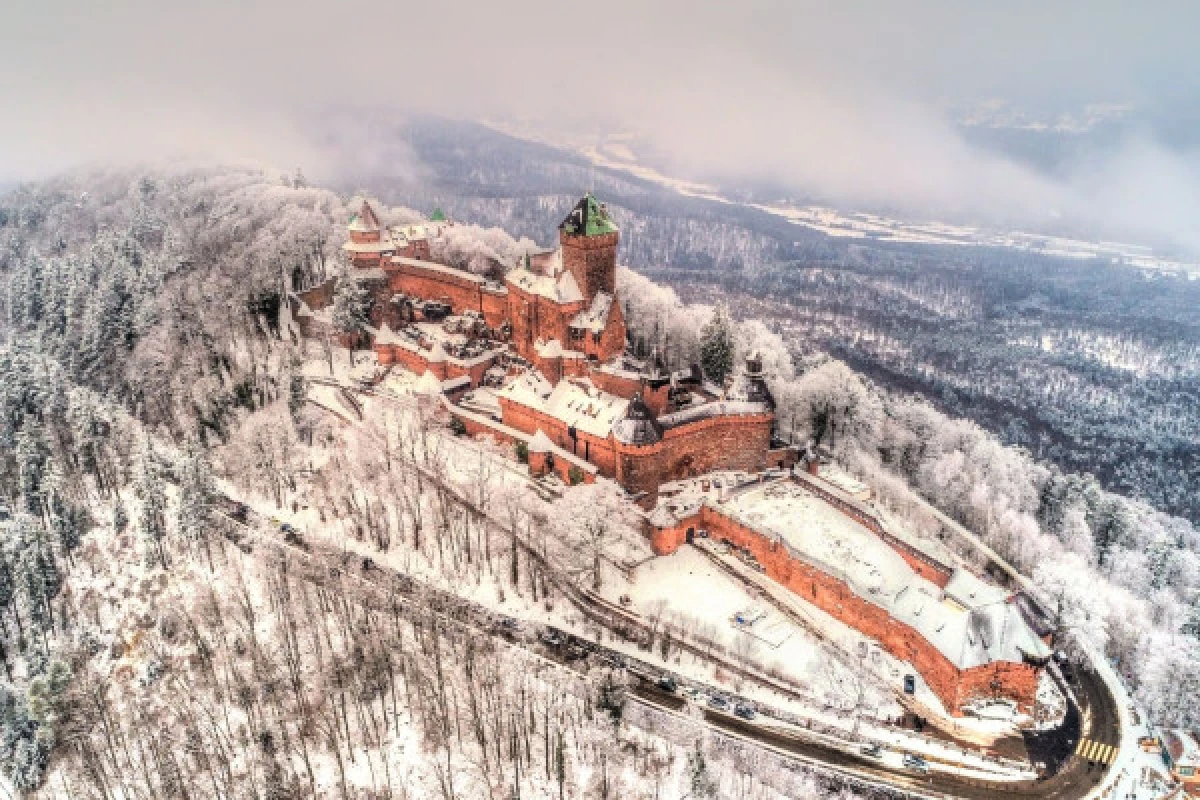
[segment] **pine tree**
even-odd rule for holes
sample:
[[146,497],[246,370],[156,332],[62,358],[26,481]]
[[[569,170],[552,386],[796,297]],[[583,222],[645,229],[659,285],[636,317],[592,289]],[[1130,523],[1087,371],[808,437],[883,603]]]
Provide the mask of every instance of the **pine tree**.
[[717,786],[709,774],[705,757],[698,741],[695,748],[688,756],[687,763],[687,770],[690,792],[688,796],[697,798],[716,797]]
[[217,497],[217,489],[207,457],[197,442],[193,442],[188,447],[179,469],[179,495],[177,507],[177,530],[189,542],[202,544],[211,569],[212,564],[210,544],[208,538],[213,522],[213,505]]
[[135,482],[135,491],[140,501],[140,507],[137,519],[138,531],[151,549],[152,560],[158,563],[164,568],[169,568],[165,547],[167,502],[160,469],[155,455],[148,441],[144,445]]
[[127,529],[129,522],[128,514],[122,501],[119,495],[117,495],[113,507],[112,519],[115,532],[122,533]]
[[347,269],[338,279],[333,300],[332,318],[335,327],[339,332],[348,334],[356,332],[369,321],[369,312],[372,300],[371,296],[367,289]]
[[352,277],[348,271],[344,271],[338,279],[333,301],[332,319],[335,330],[349,338],[351,345],[351,364],[354,360],[354,346],[360,331],[369,321],[369,312],[372,300],[371,296],[361,282]]
[[734,341],[732,327],[728,312],[723,304],[719,304],[715,309],[712,317],[702,330],[701,339],[701,365],[707,378],[717,384],[723,384],[732,372],[734,361]]

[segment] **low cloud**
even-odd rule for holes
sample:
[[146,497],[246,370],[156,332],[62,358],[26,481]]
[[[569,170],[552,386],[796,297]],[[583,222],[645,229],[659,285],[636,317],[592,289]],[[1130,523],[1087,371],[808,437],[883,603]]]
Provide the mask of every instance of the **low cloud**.
[[[420,174],[409,153],[392,145],[387,131],[362,123],[357,110],[434,113],[467,119],[517,117],[555,128],[638,131],[681,172],[733,181],[770,180],[806,196],[931,216],[946,215],[1033,225],[1052,219],[1200,247],[1193,221],[1200,215],[1200,148],[1186,140],[1165,145],[1154,124],[1111,142],[1052,175],[1002,153],[969,144],[945,113],[947,107],[1000,95],[1036,108],[1111,101],[1158,109],[1195,102],[1200,60],[1188,38],[1199,20],[1196,6],[1183,3],[994,4],[858,2],[831,7],[822,3],[567,3],[538,0],[450,5],[426,3],[231,2],[172,4],[131,0],[95,6],[80,0],[48,0],[5,8],[0,31],[0,180],[33,178],[80,162],[190,156],[259,161],[288,171],[298,165],[317,180],[333,166],[331,151],[357,153],[356,170]],[[310,135],[315,129],[340,131],[334,141]],[[311,124],[334,114],[337,126]]]

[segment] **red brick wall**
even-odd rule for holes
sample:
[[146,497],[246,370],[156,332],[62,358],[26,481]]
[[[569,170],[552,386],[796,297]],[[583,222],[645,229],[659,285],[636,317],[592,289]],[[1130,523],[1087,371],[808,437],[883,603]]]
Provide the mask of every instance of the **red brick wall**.
[[430,371],[440,380],[458,376],[448,374],[448,362],[443,361],[430,364],[421,352],[415,352],[399,345],[381,344],[375,344],[374,349],[379,363],[384,365],[391,364],[397,364],[418,375],[423,375],[426,370]]
[[589,303],[598,291],[605,291],[615,295],[615,277],[618,236],[616,232],[595,236],[573,235],[560,230],[560,241],[564,268],[572,272],[582,292]]
[[638,392],[642,390],[642,382],[638,378],[631,379],[598,370],[591,372],[589,377],[596,386],[603,391],[628,399]]
[[322,309],[329,305],[332,301],[336,285],[337,277],[331,277],[322,283],[307,290],[297,293],[298,297],[306,303],[311,309],[316,310]]
[[791,557],[785,547],[719,513],[708,506],[703,506],[698,514],[681,521],[670,529],[650,529],[651,547],[659,554],[671,553],[684,542],[687,527],[705,527],[713,539],[726,539],[737,546],[747,548],[763,566],[768,577],[829,614],[875,640],[894,657],[911,663],[951,712],[958,715],[962,704],[973,697],[998,696],[1016,700],[1025,711],[1033,707],[1038,670],[1033,665],[1001,662],[960,671],[912,627],[893,618],[881,608],[859,597],[847,584],[798,559]]
[[406,264],[389,262],[383,266],[388,273],[390,286],[393,292],[406,294],[428,300],[446,301],[450,304],[454,313],[459,314],[467,310],[484,312],[482,286],[465,275],[461,277],[433,270],[426,270]]
[[485,287],[481,291],[481,308],[486,324],[492,328],[500,328],[508,318],[508,294],[503,290],[490,290]]
[[558,446],[595,465],[603,475],[614,475],[616,458],[612,437],[601,438],[578,430],[574,440],[568,435],[565,423],[544,413],[520,404],[514,403],[506,398],[500,398],[503,424],[529,434],[535,433],[539,428]]
[[805,487],[839,510],[844,514],[870,530],[878,536],[902,557],[914,571],[943,588],[947,585],[952,574],[952,569],[948,566],[940,563],[906,543],[887,533],[875,517],[861,509],[846,502],[823,485],[820,479],[814,480],[803,480]]
[[616,443],[618,458],[616,476],[619,483],[631,490],[653,492],[663,482],[721,469],[757,471],[765,467],[773,419],[773,414],[737,415],[720,416],[698,421],[665,431],[661,442],[654,445],[637,447]]
[[470,387],[474,388],[480,385],[484,374],[497,361],[494,356],[469,365],[452,359],[431,363],[427,359],[424,351],[415,352],[398,345],[376,343],[373,347],[380,365],[397,364],[418,375],[422,375],[427,370],[432,371],[435,376],[442,380],[452,379],[466,375],[470,378]]
[[510,436],[497,428],[479,422],[466,416],[461,413],[456,413],[456,408],[452,406],[450,410],[451,415],[459,419],[463,424],[467,434],[473,437],[483,435],[489,435],[500,441],[510,444],[514,444],[514,439]]
[[352,242],[359,243],[377,243],[381,241],[382,232],[378,230],[372,231],[349,230],[349,237]]
[[518,288],[514,284],[508,283],[508,304],[507,317],[511,324],[511,342],[515,350],[523,357],[532,361],[533,345],[537,338],[538,322],[538,307],[535,296]]

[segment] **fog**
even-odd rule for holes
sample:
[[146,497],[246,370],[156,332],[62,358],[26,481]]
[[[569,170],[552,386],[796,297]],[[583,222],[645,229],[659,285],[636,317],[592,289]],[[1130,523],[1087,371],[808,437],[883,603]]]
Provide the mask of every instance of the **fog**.
[[[256,161],[289,170],[298,165],[319,181],[343,161],[311,133],[334,108],[359,161],[396,174],[421,170],[410,154],[394,147],[376,161],[371,131],[355,129],[349,108],[430,113],[470,119],[512,117],[555,129],[639,132],[678,174],[734,183],[770,180],[799,194],[846,205],[902,209],[911,214],[1035,226],[1063,218],[1109,236],[1137,236],[1200,251],[1200,140],[1189,123],[1200,94],[1200,57],[1189,39],[1200,23],[1200,7],[1187,3],[1031,3],[903,2],[813,3],[556,2],[450,3],[211,2],[177,7],[161,2],[86,2],[5,3],[0,27],[0,181],[35,178],[79,163],[186,156]],[[1118,135],[1084,145],[1057,170],[1039,169],[1000,150],[971,144],[947,111],[999,97],[1045,118],[1092,104],[1118,104],[1132,108]]]

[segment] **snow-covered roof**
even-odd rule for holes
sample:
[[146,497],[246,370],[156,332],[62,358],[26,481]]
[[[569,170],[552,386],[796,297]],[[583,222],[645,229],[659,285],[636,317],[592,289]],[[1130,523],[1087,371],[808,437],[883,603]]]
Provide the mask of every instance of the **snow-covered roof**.
[[568,379],[559,381],[545,403],[545,411],[571,427],[601,438],[608,437],[615,422],[624,415],[628,403],[626,399],[608,393],[589,385],[582,385]]
[[385,320],[377,330],[374,337],[374,343],[380,345],[408,344],[408,342],[397,335],[388,325]]
[[950,598],[935,584],[916,573],[902,557],[878,536],[791,480],[784,479],[741,487],[722,500],[709,501],[715,509],[770,537],[780,540],[793,556],[846,583],[860,597],[886,610],[891,616],[915,629],[958,668],[969,668],[997,661],[1022,662],[1024,653],[1041,659],[1049,655],[1048,647],[1033,633],[1003,590],[996,591],[968,573],[951,578],[957,596]]
[[395,231],[399,234],[410,240],[420,240],[429,238],[427,226],[417,223],[396,227]]
[[349,230],[360,232],[371,232],[380,230],[380,224],[377,216],[373,208],[368,201],[363,200],[359,212],[352,217],[348,226]]
[[526,370],[506,386],[495,393],[497,397],[507,399],[516,403],[540,410],[544,409],[545,400],[549,397],[554,388],[546,378],[539,372],[535,370]]
[[522,267],[511,270],[505,275],[505,280],[526,292],[549,299],[557,303],[573,303],[582,302],[584,298],[571,272],[563,272],[558,276],[538,274]]
[[528,444],[528,451],[532,453],[542,453],[551,452],[554,448],[554,444],[544,432],[539,427],[534,435],[530,440]]
[[613,302],[613,296],[600,290],[594,297],[590,307],[582,311],[573,318],[570,324],[572,328],[588,330],[592,332],[601,332],[606,325]]
[[1010,595],[1008,591],[1002,588],[985,582],[967,570],[961,569],[956,569],[944,589],[945,595],[966,608],[976,608],[996,603],[1007,602]]
[[446,361],[448,356],[440,341],[434,341],[426,358],[429,363],[438,363]]
[[582,302],[584,297],[572,272],[568,271],[562,271],[556,285],[557,296],[561,302]]
[[356,242],[352,240],[348,240],[342,245],[342,249],[348,252],[383,253],[392,251],[396,249],[395,243],[385,238],[377,242]]
[[443,393],[443,388],[442,383],[430,370],[426,370],[424,374],[416,381],[413,388],[415,393],[425,395],[439,395]]
[[639,445],[649,445],[659,442],[662,437],[662,429],[657,423],[652,413],[643,401],[641,396],[638,392],[631,399],[626,409],[626,413],[618,420],[613,429],[613,435],[617,440],[626,444]]
[[664,504],[660,504],[647,515],[647,519],[650,524],[661,529],[669,528],[678,524],[679,520],[672,512],[668,506]]
[[539,340],[535,343],[535,349],[539,356],[544,359],[555,358],[560,358],[564,352],[559,339],[552,339],[547,342]]

